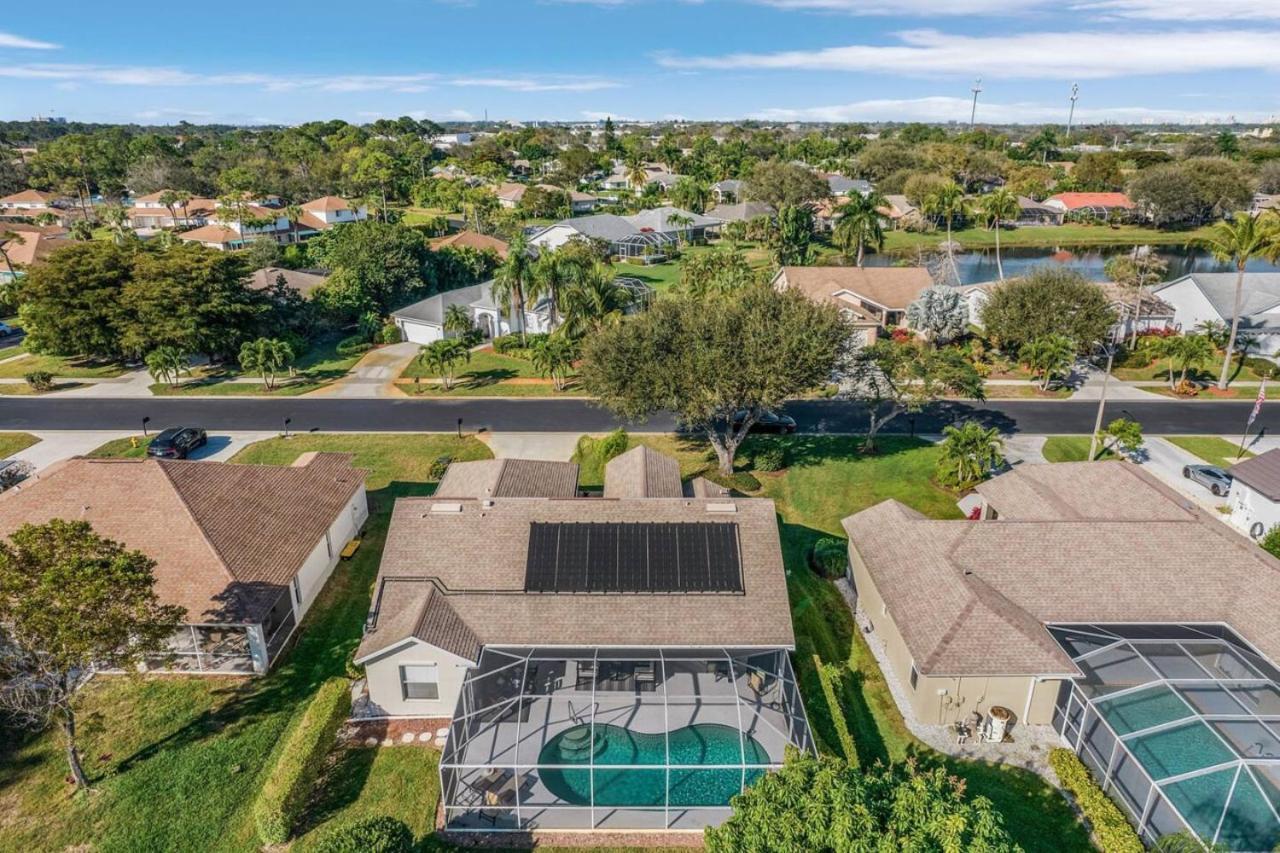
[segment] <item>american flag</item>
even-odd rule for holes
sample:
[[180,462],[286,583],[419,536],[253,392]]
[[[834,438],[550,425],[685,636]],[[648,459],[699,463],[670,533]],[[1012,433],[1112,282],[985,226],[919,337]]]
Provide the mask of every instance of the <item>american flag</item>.
[[1258,395],[1255,402],[1255,405],[1252,410],[1247,423],[1247,427],[1252,425],[1260,412],[1262,405],[1266,398],[1265,389],[1265,379],[1260,383]]

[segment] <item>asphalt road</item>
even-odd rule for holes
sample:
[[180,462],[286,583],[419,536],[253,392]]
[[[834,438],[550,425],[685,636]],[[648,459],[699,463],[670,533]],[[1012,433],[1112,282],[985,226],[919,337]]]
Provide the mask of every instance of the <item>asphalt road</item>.
[[[453,431],[461,418],[463,429],[515,432],[596,432],[610,430],[619,423],[609,412],[583,400],[489,399],[485,400],[273,399],[121,399],[0,397],[0,430],[141,430],[143,417],[149,417],[151,430],[173,425],[196,425],[213,430],[281,430],[287,417],[290,431]],[[886,426],[884,432],[938,433],[943,425],[972,417],[1008,432],[1063,434],[1090,434],[1097,407],[1093,401],[1009,401],[938,403],[916,416],[902,415]],[[1127,413],[1141,423],[1148,434],[1238,434],[1243,428],[1253,402],[1151,402],[1117,401],[1108,404],[1107,419]],[[824,400],[792,402],[785,410],[797,420],[800,431],[814,433],[849,433],[865,431],[866,411],[856,403]],[[675,419],[661,416],[627,427],[639,431],[672,431]],[[1252,431],[1280,428],[1280,417],[1266,404]]]

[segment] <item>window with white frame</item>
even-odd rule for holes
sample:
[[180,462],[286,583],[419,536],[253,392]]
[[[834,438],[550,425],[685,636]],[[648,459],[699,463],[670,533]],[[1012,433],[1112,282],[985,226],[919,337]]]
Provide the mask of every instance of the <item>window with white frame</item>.
[[434,700],[439,699],[438,664],[409,664],[400,666],[402,689],[402,695],[405,700]]

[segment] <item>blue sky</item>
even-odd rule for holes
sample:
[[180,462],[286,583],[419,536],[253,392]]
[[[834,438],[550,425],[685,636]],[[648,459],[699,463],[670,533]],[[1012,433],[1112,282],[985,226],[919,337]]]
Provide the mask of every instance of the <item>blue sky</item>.
[[1080,84],[1079,121],[1220,120],[1262,121],[1280,115],[1280,0],[844,0],[285,0],[166,4],[167,8],[84,0],[56,4],[16,3],[0,21],[0,119],[52,114],[90,121],[289,123],[332,117],[363,121],[406,114],[440,120],[482,118],[547,119],[635,118],[967,121],[972,79],[983,76],[978,121],[1065,122],[1070,83]]

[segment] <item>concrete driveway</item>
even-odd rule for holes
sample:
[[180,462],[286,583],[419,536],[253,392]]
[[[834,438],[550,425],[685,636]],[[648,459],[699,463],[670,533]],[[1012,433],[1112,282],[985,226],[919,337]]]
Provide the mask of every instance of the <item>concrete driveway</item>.
[[312,397],[365,398],[394,397],[404,396],[394,386],[394,381],[417,355],[420,349],[418,344],[404,342],[372,350],[361,359],[346,376],[305,396]]
[[1161,438],[1148,438],[1144,445],[1148,457],[1141,463],[1145,469],[1176,490],[1195,501],[1198,505],[1216,514],[1219,507],[1225,506],[1227,502],[1226,496],[1217,497],[1212,494],[1210,490],[1184,477],[1182,473],[1184,466],[1205,464],[1203,460],[1167,441]]

